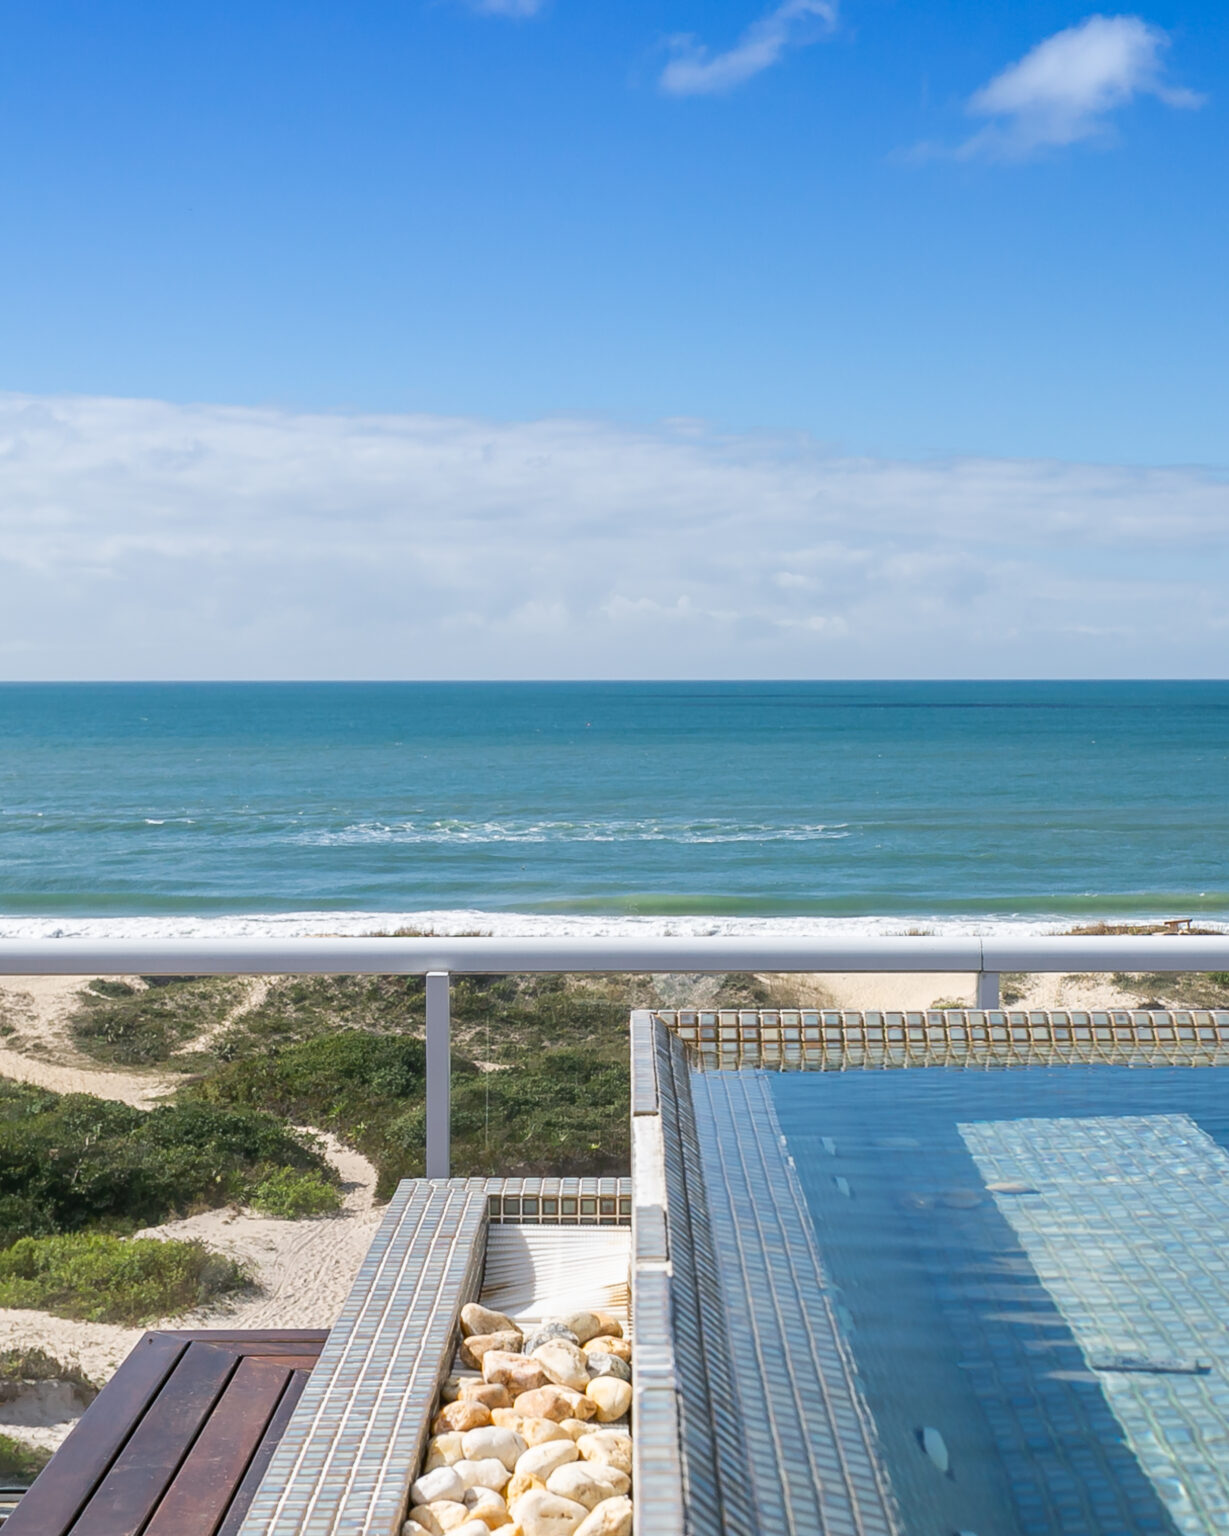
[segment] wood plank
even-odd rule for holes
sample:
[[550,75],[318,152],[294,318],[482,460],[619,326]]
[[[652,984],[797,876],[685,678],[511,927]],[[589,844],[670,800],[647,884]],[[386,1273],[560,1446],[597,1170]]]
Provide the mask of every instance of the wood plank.
[[239,1364],[146,1528],[145,1536],[214,1536],[259,1446],[292,1374],[284,1365],[247,1356]]
[[303,1355],[270,1355],[262,1354],[247,1354],[243,1358],[247,1360],[258,1360],[280,1365],[287,1370],[301,1370],[310,1372],[318,1362],[318,1355],[313,1354]]
[[306,1356],[317,1359],[324,1345],[311,1340],[291,1341],[263,1339],[258,1335],[246,1341],[222,1340],[205,1340],[243,1356],[254,1354],[271,1357],[286,1356]]
[[199,1342],[190,1342],[170,1377],[137,1426],[71,1530],[73,1536],[138,1536],[168,1487],[237,1366],[239,1358],[230,1350]]
[[275,1329],[261,1330],[220,1330],[159,1330],[168,1336],[190,1341],[237,1345],[258,1344],[264,1346],[299,1345],[323,1345],[329,1334],[329,1330],[282,1330]]
[[126,1442],[147,1406],[155,1399],[188,1347],[185,1341],[150,1332],[138,1342],[85,1413],[5,1524],[5,1536],[63,1536],[73,1525]]
[[257,1489],[305,1387],[309,1373],[297,1370],[292,1375],[277,1409],[242,1482],[235,1493],[230,1507],[217,1536],[237,1536]]

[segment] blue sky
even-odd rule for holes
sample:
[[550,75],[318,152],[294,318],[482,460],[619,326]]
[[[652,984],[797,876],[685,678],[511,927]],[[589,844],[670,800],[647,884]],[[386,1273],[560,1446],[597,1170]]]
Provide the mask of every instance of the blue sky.
[[[479,497],[524,557],[533,612],[580,613],[574,587],[592,571],[589,517],[662,532],[678,550],[670,590],[639,590],[632,575],[599,601],[711,616],[658,661],[662,671],[739,671],[750,621],[730,589],[765,507],[749,489],[724,593],[695,589],[688,554],[711,539],[700,482],[734,459],[746,485],[768,471],[798,499],[775,561],[795,599],[822,546],[865,544],[871,561],[931,560],[910,601],[919,668],[966,673],[959,608],[973,590],[1068,604],[1086,596],[1197,609],[1225,587],[1227,373],[1225,111],[1229,95],[1229,16],[1207,0],[1157,0],[1138,11],[962,0],[656,0],[367,0],[192,4],[46,0],[9,5],[1,64],[0,389],[10,397],[0,516],[20,522],[0,560],[0,669],[7,675],[285,674],[303,652],[271,634],[231,656],[202,609],[178,646],[141,648],[128,604],[145,602],[134,549],[193,580],[188,549],[221,548],[228,519],[205,509],[189,469],[168,481],[164,466],[211,457],[213,495],[245,504],[258,492],[245,444],[272,422],[261,451],[262,512],[298,539],[295,453],[319,412],[352,424],[328,470],[333,539],[344,544],[348,519],[375,516],[366,466],[370,433],[400,435],[403,584],[457,610],[441,569],[462,569],[464,549],[428,556],[407,530],[477,515],[474,505],[432,500],[413,470],[428,417],[437,458],[484,433],[525,445],[527,467]],[[426,661],[393,596],[378,601],[382,639],[360,621],[374,601],[360,584],[337,611],[333,675],[498,674],[511,653],[503,631]],[[1053,623],[985,663],[1007,673],[1224,670],[1222,632],[1076,643]],[[634,517],[574,466],[559,485],[530,449],[559,420],[589,429],[590,464],[607,466],[612,440],[673,455],[667,479],[702,461],[684,522],[661,523],[683,500],[641,487]],[[1010,585],[1024,522],[1052,528],[1050,501],[986,500],[978,539],[999,564],[938,579],[933,562],[968,560],[970,542],[939,511],[967,494],[969,461],[1068,497],[1070,536],[1029,544],[1036,581]],[[891,651],[852,644],[861,619],[831,603],[812,610],[811,650],[786,626],[751,670],[898,675]],[[864,509],[834,510],[818,532],[806,515],[853,460],[880,474],[882,514],[908,529],[872,536]],[[560,672],[572,644],[560,630],[514,655],[523,672]],[[582,665],[606,676],[629,671],[628,634],[616,630]],[[540,585],[565,535],[577,541],[577,568]],[[76,639],[64,585],[97,620]],[[233,434],[201,426],[200,405],[226,408]],[[66,480],[63,439],[82,446],[79,481]],[[535,521],[545,504],[573,510],[547,533]],[[916,490],[951,463],[951,494]],[[1132,494],[1089,489],[1088,464]],[[147,502],[162,543],[130,524]],[[98,541],[85,571],[64,566],[84,542]],[[101,499],[99,463],[114,470],[113,500]],[[494,597],[473,624],[505,617]],[[126,401],[150,402],[138,430]],[[835,554],[823,590],[842,590]],[[256,558],[234,545],[230,572]]]

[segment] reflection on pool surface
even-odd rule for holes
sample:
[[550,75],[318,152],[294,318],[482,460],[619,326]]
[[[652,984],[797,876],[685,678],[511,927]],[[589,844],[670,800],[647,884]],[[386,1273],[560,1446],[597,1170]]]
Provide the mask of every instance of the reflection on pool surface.
[[702,1074],[693,1080],[707,1181],[742,1177],[722,1147],[741,1134],[716,1083],[736,1077],[767,1089],[814,1227],[828,1307],[856,1365],[901,1525],[918,1534],[1229,1532],[1229,1068],[1068,1066],[985,1072],[931,1068],[893,1072]]

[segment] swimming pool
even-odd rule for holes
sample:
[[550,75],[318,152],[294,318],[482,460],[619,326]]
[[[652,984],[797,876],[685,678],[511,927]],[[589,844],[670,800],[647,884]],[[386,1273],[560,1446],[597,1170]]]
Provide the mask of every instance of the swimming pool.
[[[704,1356],[725,1336],[728,1385],[709,1399],[716,1420],[727,1408],[741,1448],[712,1448],[722,1514],[691,1529],[781,1529],[816,1532],[900,1531],[925,1536],[1104,1536],[1117,1532],[1229,1532],[1229,1065],[1040,1064],[993,1070],[936,1065],[885,1071],[698,1070],[698,1058],[659,1040],[674,1066],[661,1117],[667,1144],[678,1121],[681,1164],[673,1201],[688,1205],[692,1238],[718,1278],[719,1298],[697,1312]],[[682,1349],[678,1364],[686,1429],[689,1362]]]

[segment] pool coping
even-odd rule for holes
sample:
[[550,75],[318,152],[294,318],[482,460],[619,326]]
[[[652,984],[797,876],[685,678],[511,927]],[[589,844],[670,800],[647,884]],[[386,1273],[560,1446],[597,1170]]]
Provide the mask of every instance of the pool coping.
[[[633,1309],[639,1366],[635,1383],[637,1536],[749,1536],[756,1531],[891,1536],[901,1528],[888,1480],[877,1453],[874,1423],[863,1403],[856,1370],[834,1318],[805,1202],[758,1073],[722,1074],[723,1091],[739,1094],[728,1151],[737,1167],[727,1174],[723,1153],[693,1102],[706,1077],[696,1057],[659,1014],[641,1009],[632,1016],[633,1144]],[[750,1225],[770,1230],[769,1240],[746,1245],[740,1235]],[[778,1402],[765,1387],[774,1371],[782,1390]]]
[[1229,1063],[1229,1010],[991,1010],[956,1008],[908,1011],[797,1009],[727,1010],[659,1010],[649,1013],[685,1043],[701,1070],[833,1070],[948,1066],[996,1068],[1066,1064],[1209,1065]]

